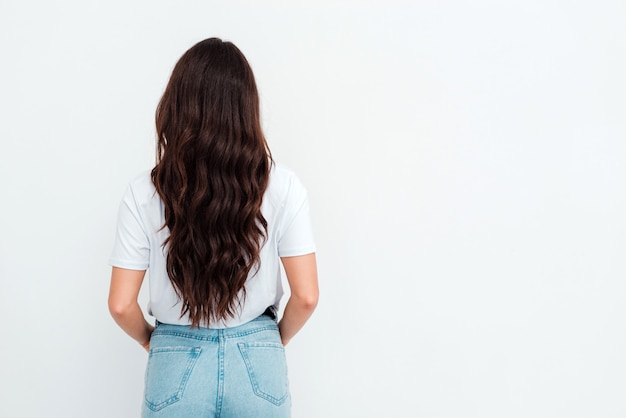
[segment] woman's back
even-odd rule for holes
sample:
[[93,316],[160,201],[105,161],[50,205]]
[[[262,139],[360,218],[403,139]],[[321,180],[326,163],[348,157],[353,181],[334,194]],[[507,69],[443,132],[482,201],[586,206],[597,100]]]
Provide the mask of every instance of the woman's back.
[[[246,282],[246,297],[235,317],[201,325],[218,328],[238,326],[259,316],[269,307],[277,306],[283,294],[279,257],[287,257],[313,253],[315,249],[311,225],[309,205],[306,190],[293,172],[280,164],[275,164],[270,173],[270,180],[263,199],[261,210],[267,222],[267,236],[261,249],[259,267]],[[191,321],[187,314],[181,317],[181,303],[167,274],[166,261],[167,252],[161,248],[169,233],[168,228],[162,228],[165,221],[163,203],[155,190],[149,172],[145,172],[131,181],[124,196],[118,218],[117,242],[109,262],[118,267],[130,269],[150,269],[150,299],[149,312],[161,322],[179,325],[190,325]]]
[[[149,352],[142,415],[146,417],[289,417],[290,403],[284,347],[306,322],[316,307],[318,294],[315,252],[307,193],[292,171],[273,162],[260,126],[259,99],[253,74],[243,54],[231,43],[212,38],[198,43],[184,54],[176,65],[156,112],[157,144],[157,164],[151,172],[144,173],[131,181],[120,206],[115,246],[109,262],[113,266],[108,308],[118,325]],[[148,311],[155,319],[154,326],[146,321],[137,300],[146,270],[150,270],[150,302]],[[283,294],[280,264],[285,268],[290,294],[281,319],[275,316]]]

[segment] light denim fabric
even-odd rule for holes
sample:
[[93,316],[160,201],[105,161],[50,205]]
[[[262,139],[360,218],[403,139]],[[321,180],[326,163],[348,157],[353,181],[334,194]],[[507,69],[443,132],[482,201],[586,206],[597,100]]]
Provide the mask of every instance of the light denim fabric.
[[142,410],[142,418],[160,418],[171,417],[182,418],[193,417],[248,418],[289,418],[291,405],[284,348],[281,342],[276,321],[267,316],[263,315],[254,320],[237,327],[222,329],[192,328],[185,326],[158,323],[151,339],[149,357],[146,371],[144,400]]

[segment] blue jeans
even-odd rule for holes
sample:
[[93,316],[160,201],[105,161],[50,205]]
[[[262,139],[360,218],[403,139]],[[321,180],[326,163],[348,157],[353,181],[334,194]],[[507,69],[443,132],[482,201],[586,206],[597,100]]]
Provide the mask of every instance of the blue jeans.
[[267,316],[263,315],[250,322],[237,327],[222,329],[193,328],[158,323],[151,337],[149,358],[146,371],[144,400],[142,410],[142,417],[211,418],[215,417],[226,418],[275,418],[290,417],[291,398],[289,393],[286,360],[276,321]]

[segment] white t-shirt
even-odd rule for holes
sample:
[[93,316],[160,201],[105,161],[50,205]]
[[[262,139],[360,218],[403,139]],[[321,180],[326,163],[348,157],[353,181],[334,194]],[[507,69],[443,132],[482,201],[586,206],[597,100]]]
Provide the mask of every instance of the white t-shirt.
[[[246,296],[241,308],[235,318],[209,324],[211,328],[222,328],[238,326],[259,316],[270,306],[277,306],[283,294],[280,272],[280,257],[304,255],[315,252],[315,248],[307,193],[303,185],[290,169],[275,163],[270,173],[270,179],[262,204],[261,211],[268,224],[267,239],[260,252],[260,270],[246,281]],[[164,206],[151,180],[150,171],[146,171],[131,181],[120,205],[115,243],[109,262],[111,266],[136,270],[149,270],[149,313],[162,323],[185,325],[192,324],[187,315],[180,318],[181,302],[177,296],[167,274],[166,265],[166,254],[162,245],[169,234],[168,228],[160,229],[164,224]]]

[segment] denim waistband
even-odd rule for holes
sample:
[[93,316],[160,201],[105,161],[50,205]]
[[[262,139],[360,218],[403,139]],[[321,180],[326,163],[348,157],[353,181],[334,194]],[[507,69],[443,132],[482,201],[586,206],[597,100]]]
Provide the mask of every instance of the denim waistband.
[[174,335],[202,340],[213,340],[217,341],[221,338],[234,338],[243,336],[266,330],[278,330],[277,321],[266,313],[244,324],[234,327],[228,328],[216,329],[201,327],[192,327],[188,325],[175,325],[162,323],[156,321],[156,328],[151,336],[164,335]]

